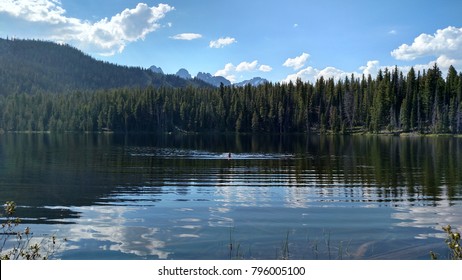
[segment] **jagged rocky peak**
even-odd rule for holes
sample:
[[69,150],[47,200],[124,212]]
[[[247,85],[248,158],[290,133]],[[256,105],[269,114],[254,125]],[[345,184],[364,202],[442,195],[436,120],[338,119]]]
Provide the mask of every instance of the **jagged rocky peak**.
[[265,79],[260,77],[255,77],[249,80],[246,80],[239,83],[233,84],[236,86],[245,86],[249,84],[252,86],[258,86],[264,84],[268,82],[269,81]]
[[228,86],[231,85],[231,82],[225,78],[221,76],[213,76],[209,73],[207,73],[199,72],[196,77],[196,78],[201,80],[212,85],[216,87],[219,87],[222,83],[224,86]]
[[179,77],[185,79],[192,79],[192,77],[188,71],[189,70],[187,70],[183,68],[181,68],[181,70],[180,68],[176,74]]
[[164,73],[161,67],[158,67],[154,65],[149,68],[152,72],[161,74],[165,74]]

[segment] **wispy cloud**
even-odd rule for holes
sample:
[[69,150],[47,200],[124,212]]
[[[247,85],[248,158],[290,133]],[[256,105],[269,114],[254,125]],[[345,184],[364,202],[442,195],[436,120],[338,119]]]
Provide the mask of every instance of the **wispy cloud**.
[[197,39],[202,38],[202,36],[201,34],[193,33],[181,33],[183,34],[178,34],[170,37],[171,39],[180,40],[188,40],[188,41]]
[[226,46],[230,45],[234,43],[237,43],[237,41],[235,38],[229,37],[226,37],[222,38],[218,38],[220,39],[210,41],[209,47],[212,48],[222,48]]
[[92,22],[85,20],[66,16],[66,11],[63,7],[61,2],[57,0],[24,0],[20,1],[10,0],[3,0],[0,6],[0,13],[5,13],[10,15],[14,21],[23,22],[40,23],[43,31],[42,38],[47,39],[74,44],[83,49],[103,55],[113,55],[118,52],[122,52],[127,44],[133,42],[144,39],[150,33],[155,31],[161,27],[159,22],[166,14],[175,8],[164,3],[150,7],[146,4],[142,3],[138,3],[136,7],[132,9],[126,9],[110,18],[105,18],[96,22]]
[[306,53],[302,53],[300,56],[293,58],[289,58],[284,62],[283,66],[287,67],[292,68],[295,70],[301,69],[304,66],[310,55]]

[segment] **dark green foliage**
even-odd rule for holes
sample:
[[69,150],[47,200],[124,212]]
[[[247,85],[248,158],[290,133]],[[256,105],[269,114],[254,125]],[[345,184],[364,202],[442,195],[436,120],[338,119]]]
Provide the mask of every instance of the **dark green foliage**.
[[[154,74],[142,69],[123,67],[97,61],[70,47],[64,47],[53,43],[30,41],[12,41],[0,39],[0,131],[107,131],[130,132],[217,132],[300,133],[316,132],[349,133],[355,132],[392,133],[410,132],[462,134],[462,76],[451,66],[445,80],[437,65],[422,74],[411,69],[405,78],[398,69],[380,71],[375,79],[371,76],[358,78],[353,76],[337,81],[321,77],[314,83],[298,81],[287,83],[268,83],[255,87],[248,85],[244,87],[224,86],[217,88],[202,86],[196,81],[188,81],[166,75]],[[31,57],[32,53],[41,53],[40,58]]]
[[61,45],[51,42],[28,40],[8,40],[0,38],[0,95],[8,95],[14,93],[28,93],[33,94],[41,92],[64,93],[77,90],[90,90],[129,87],[163,86],[182,87],[190,85],[199,86],[210,86],[199,80],[185,80],[173,75],[156,74],[149,70],[135,67],[125,67],[97,60],[68,45]]

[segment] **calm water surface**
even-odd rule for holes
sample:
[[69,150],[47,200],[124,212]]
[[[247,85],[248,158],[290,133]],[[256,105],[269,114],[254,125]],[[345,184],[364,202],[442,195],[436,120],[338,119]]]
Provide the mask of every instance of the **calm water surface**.
[[53,257],[67,259],[263,259],[429,259],[429,250],[437,251],[443,258],[447,256],[441,225],[450,224],[462,230],[462,138],[439,137],[317,136],[301,137],[216,135],[212,136],[140,135],[5,134],[0,136],[0,200],[15,200],[24,227],[29,225],[37,238],[53,235],[66,240]]

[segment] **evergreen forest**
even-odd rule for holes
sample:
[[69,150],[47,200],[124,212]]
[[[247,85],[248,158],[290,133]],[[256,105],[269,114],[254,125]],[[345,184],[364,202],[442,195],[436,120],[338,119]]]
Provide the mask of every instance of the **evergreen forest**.
[[[0,131],[61,131],[84,132],[109,131],[120,132],[179,132],[183,133],[216,132],[265,133],[365,133],[443,133],[462,134],[462,75],[451,65],[445,78],[436,64],[431,68],[422,72],[412,69],[405,75],[397,68],[380,70],[376,77],[362,75],[361,77],[351,76],[341,80],[319,78],[316,82],[267,83],[256,87],[248,85],[243,87],[221,85],[217,88],[198,83],[184,82],[178,86],[167,83],[155,84],[144,69],[125,68],[98,62],[100,70],[82,71],[82,67],[63,65],[67,70],[79,72],[61,76],[66,71],[59,69],[46,70],[43,65],[59,63],[43,60],[40,67],[25,69],[18,57],[13,64],[3,55],[0,66]],[[60,50],[64,47],[69,53],[66,58],[79,51],[52,43],[46,43]],[[82,77],[73,82],[64,80],[77,75]],[[83,81],[87,81],[89,86],[77,87]],[[24,41],[33,46],[35,41]],[[133,82],[140,77],[144,82]],[[113,81],[106,85],[107,80]]]
[[97,60],[71,46],[44,41],[30,40],[0,39],[0,95],[8,95],[12,93],[36,93],[40,92],[55,93],[66,93],[77,90],[89,90],[108,89],[124,87],[168,86],[172,87],[197,86],[210,86],[202,81],[196,79],[184,80],[175,75],[166,75],[155,73],[149,70],[138,67],[128,67]]

